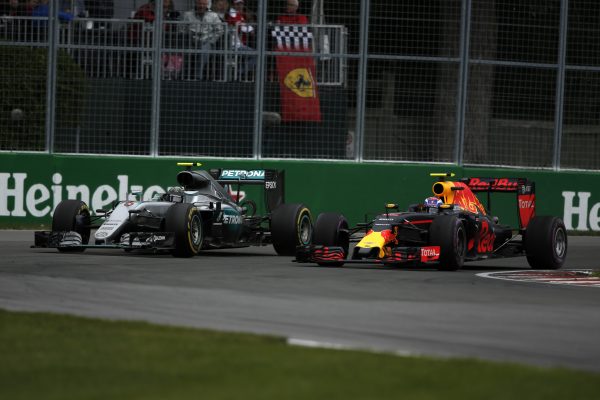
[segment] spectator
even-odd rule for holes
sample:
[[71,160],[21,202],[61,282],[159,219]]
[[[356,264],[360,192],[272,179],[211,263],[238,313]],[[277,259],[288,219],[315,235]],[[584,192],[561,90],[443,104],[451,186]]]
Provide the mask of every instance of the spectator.
[[[244,0],[233,0],[233,8],[230,9],[226,17],[227,23],[235,28],[232,38],[232,48],[237,51],[253,51],[254,49],[249,46],[250,38],[254,33],[254,27],[247,23],[247,17],[244,8],[245,7]],[[255,56],[242,56],[243,60],[241,64],[240,74],[245,75],[254,69],[256,62]]]
[[11,16],[30,16],[32,13],[34,7],[36,6],[37,2],[36,0],[2,0],[0,3],[0,16],[4,15]]
[[[144,4],[138,8],[133,17],[133,19],[139,20],[143,20],[147,23],[153,23],[155,19],[155,0],[150,0],[148,3]],[[163,20],[177,20],[180,14],[173,9],[172,0],[163,0]],[[129,31],[129,39],[131,44],[139,44],[140,32],[140,24],[131,24]],[[165,25],[165,29],[169,29],[169,25]]]
[[[150,23],[154,22],[155,18],[155,0],[149,0],[149,2],[139,7],[133,17],[133,19],[142,19],[146,22]],[[163,0],[163,18],[168,21],[171,17],[171,12],[173,11],[173,7],[172,0]]]
[[229,25],[236,27],[236,32],[239,39],[242,45],[248,46],[250,41],[250,36],[254,34],[254,26],[247,24],[248,20],[244,8],[244,0],[233,0],[233,8],[230,9],[226,17],[226,20]]
[[299,2],[298,0],[287,0],[286,7],[286,12],[277,18],[276,23],[281,24],[294,24],[299,25],[308,24],[308,18],[304,15],[298,14]]
[[[49,17],[49,11],[48,0],[39,0],[38,5],[33,8],[32,13],[32,17]],[[70,22],[74,17],[72,13],[60,10],[58,12],[59,19],[64,22]],[[40,26],[45,26],[45,24],[41,24]]]
[[211,7],[214,12],[216,12],[220,19],[224,22],[226,18],[226,13],[228,12],[229,8],[229,1],[227,0],[215,0],[213,3],[212,7]]
[[[48,19],[43,19],[41,20],[33,20],[31,23],[32,30],[28,35],[31,41],[42,41],[47,39],[48,27]],[[49,17],[50,11],[48,3],[48,0],[39,0],[37,5],[33,8],[31,16],[34,17]],[[59,8],[58,13],[59,20],[62,22],[70,22],[74,18],[72,14],[68,12],[62,11]]]
[[[38,40],[43,38],[39,36],[45,34],[45,32],[31,28],[35,25],[36,29],[40,27],[40,21],[32,21],[29,19],[15,19],[10,21],[6,20],[0,22],[0,27],[7,35],[6,39],[13,37],[22,38],[28,41],[34,40],[36,36]],[[33,9],[37,4],[37,0],[0,0],[0,16],[21,17],[28,17],[32,15]]]
[[[147,48],[152,45],[153,39],[152,35],[154,31],[153,25],[156,17],[155,10],[156,5],[154,0],[149,0],[149,2],[140,6],[133,15],[132,19],[144,21],[144,25],[138,22],[129,24],[127,35],[130,46]],[[150,72],[149,66],[152,64],[152,60],[148,53],[139,51],[133,51],[128,56],[128,63],[132,76],[138,78],[145,78],[149,76]],[[163,20],[167,21],[179,18],[178,14],[173,8],[172,0],[163,0]],[[169,31],[171,27],[170,23],[163,25],[165,31]]]
[[224,31],[223,23],[216,12],[209,9],[209,0],[196,0],[195,10],[184,12],[183,21],[188,23],[188,30],[192,37],[197,49],[200,49],[200,55],[196,59],[196,75],[197,79],[204,79],[204,70],[209,56],[206,52],[214,49],[217,43],[222,36]]

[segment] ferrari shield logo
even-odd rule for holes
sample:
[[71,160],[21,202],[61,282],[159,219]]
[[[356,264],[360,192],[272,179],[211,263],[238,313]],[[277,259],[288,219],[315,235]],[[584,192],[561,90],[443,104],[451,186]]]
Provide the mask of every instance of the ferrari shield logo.
[[284,84],[297,95],[304,98],[310,98],[315,97],[314,82],[311,72],[308,68],[297,68],[290,71],[286,76],[284,80]]

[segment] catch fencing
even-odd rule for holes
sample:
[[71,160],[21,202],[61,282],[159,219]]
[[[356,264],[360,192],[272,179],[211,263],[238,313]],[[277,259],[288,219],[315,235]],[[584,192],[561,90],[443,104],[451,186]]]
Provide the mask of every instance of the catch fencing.
[[[153,22],[132,18],[131,2],[115,2],[115,18],[77,17],[70,21],[59,20],[55,2],[50,2],[50,17],[0,16],[0,151],[25,151],[57,153],[267,159],[271,158],[436,163],[557,169],[600,170],[600,4],[592,0],[462,0],[389,2],[380,0],[302,1],[299,12],[308,15],[309,24],[285,24],[278,20],[285,1],[246,1],[248,16],[246,25],[188,23],[181,17],[193,2],[176,0],[173,5],[180,7],[179,19],[162,9],[158,0]],[[202,34],[208,29],[219,32],[211,43]]]

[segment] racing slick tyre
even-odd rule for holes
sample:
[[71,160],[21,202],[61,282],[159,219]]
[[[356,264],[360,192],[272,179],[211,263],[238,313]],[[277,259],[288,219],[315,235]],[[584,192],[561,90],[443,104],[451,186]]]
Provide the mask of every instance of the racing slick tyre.
[[533,269],[558,269],[562,267],[566,259],[568,239],[566,229],[562,220],[558,217],[546,216],[535,216],[529,223],[525,232],[525,243],[526,257],[529,264]]
[[[54,212],[52,222],[52,232],[67,231],[76,231],[81,237],[81,243],[85,245],[89,243],[90,233],[91,229],[90,224],[90,212],[88,206],[84,202],[77,200],[62,200],[57,206]],[[85,248],[78,248],[60,247],[57,249],[61,252],[81,252],[85,250]]]
[[467,240],[465,227],[460,219],[453,215],[441,215],[434,219],[429,230],[430,245],[440,246],[440,256],[438,270],[453,271],[460,269],[464,263],[467,246]]
[[188,203],[174,203],[167,211],[165,217],[165,232],[174,232],[174,248],[170,253],[176,257],[191,257],[195,255],[200,251],[203,241],[203,234],[201,214],[196,207]]
[[312,241],[313,228],[310,210],[302,204],[282,204],[272,212],[270,223],[271,235],[274,248],[278,255],[285,256],[295,256],[296,252],[296,247],[302,245],[310,245]]
[[[314,226],[313,240],[313,244],[317,245],[341,247],[344,253],[344,257],[348,256],[349,246],[349,240],[348,223],[346,219],[342,214],[330,212],[322,213],[317,216]],[[344,262],[334,262],[318,265],[337,266],[342,266]]]

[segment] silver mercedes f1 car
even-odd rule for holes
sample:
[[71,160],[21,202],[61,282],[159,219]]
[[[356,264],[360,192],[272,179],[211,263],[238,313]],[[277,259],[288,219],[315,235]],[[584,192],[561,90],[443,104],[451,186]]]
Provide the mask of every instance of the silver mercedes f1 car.
[[[86,203],[79,200],[65,200],[59,203],[54,212],[51,231],[35,231],[34,247],[55,248],[62,252],[81,252],[88,248],[111,248],[127,250],[148,249],[159,251],[169,251],[174,257],[191,257],[206,249],[245,247],[272,244],[279,255],[293,256],[297,246],[310,244],[312,239],[312,217],[309,209],[304,204],[285,204],[284,199],[284,171],[271,169],[257,170],[195,169],[200,163],[177,163],[187,169],[177,174],[177,186],[149,201],[137,200],[128,200],[116,202],[111,210],[97,210],[93,216]],[[265,214],[256,216],[257,206],[253,200],[239,202],[239,189],[242,185],[261,185],[263,189]],[[232,196],[236,189],[238,196]]]

